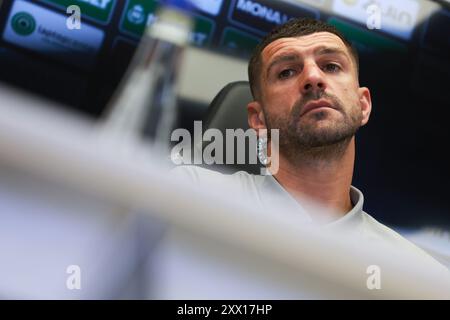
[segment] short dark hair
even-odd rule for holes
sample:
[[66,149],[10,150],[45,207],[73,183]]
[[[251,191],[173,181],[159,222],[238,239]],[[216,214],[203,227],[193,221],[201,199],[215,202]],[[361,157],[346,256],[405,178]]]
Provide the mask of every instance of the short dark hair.
[[258,77],[261,71],[261,54],[265,47],[276,40],[281,38],[292,37],[297,37],[304,36],[319,32],[328,32],[334,34],[340,38],[344,43],[353,57],[356,65],[357,75],[359,72],[359,60],[356,48],[345,38],[343,34],[332,25],[326,23],[319,20],[308,18],[294,18],[282,25],[276,27],[268,34],[261,41],[254,50],[248,66],[248,76],[253,97],[256,100],[260,85]]

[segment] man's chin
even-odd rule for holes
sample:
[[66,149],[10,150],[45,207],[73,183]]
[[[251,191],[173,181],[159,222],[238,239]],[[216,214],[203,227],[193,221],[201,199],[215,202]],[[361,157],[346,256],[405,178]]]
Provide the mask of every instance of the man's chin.
[[315,121],[313,123],[299,123],[295,130],[299,135],[307,134],[305,135],[312,137],[328,136],[332,137],[333,136],[342,134],[342,131],[345,131],[345,128],[339,128],[335,121],[323,120]]
[[349,140],[354,136],[354,130],[349,130],[341,131],[334,128],[322,128],[318,129],[298,132],[296,139],[298,144],[303,146],[312,148],[317,147],[323,147],[335,145]]

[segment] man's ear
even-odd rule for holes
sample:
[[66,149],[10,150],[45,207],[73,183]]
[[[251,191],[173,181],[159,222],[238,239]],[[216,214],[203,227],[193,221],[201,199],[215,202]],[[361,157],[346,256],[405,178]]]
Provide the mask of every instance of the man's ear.
[[266,129],[266,127],[263,109],[261,105],[258,101],[252,101],[247,105],[248,117],[248,123],[250,127],[256,130],[262,129]]
[[360,87],[358,90],[360,103],[360,107],[362,112],[363,118],[362,116],[361,126],[365,125],[368,122],[372,108],[372,104],[370,90],[366,87]]

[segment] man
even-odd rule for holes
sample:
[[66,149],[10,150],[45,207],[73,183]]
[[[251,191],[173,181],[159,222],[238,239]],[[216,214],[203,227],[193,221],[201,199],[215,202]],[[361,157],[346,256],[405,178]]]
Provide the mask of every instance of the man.
[[388,243],[429,261],[434,259],[392,230],[381,224],[363,211],[363,193],[351,185],[355,155],[355,132],[368,122],[372,107],[369,89],[358,85],[358,55],[349,42],[334,27],[323,22],[311,19],[294,19],[275,29],[265,37],[256,49],[249,63],[249,80],[254,100],[247,105],[249,126],[259,132],[263,129],[279,129],[279,163],[277,172],[267,176],[257,176],[242,172],[231,175],[224,175],[209,170],[193,167],[181,167],[174,170],[189,175],[193,181],[207,186],[219,181],[232,183],[238,194],[246,194],[263,209],[269,207],[289,208],[307,223],[315,222],[328,227],[345,227],[366,239]]
[[295,198],[308,197],[336,210],[339,217],[351,210],[350,187],[354,165],[355,149],[354,136],[359,127],[365,125],[368,121],[371,109],[371,99],[369,89],[359,87],[358,78],[358,55],[349,42],[332,27],[322,22],[313,20],[293,20],[285,25],[274,30],[261,44],[250,61],[249,76],[252,92],[255,100],[248,105],[249,125],[256,130],[276,128],[280,130],[280,140],[279,170],[274,178]]

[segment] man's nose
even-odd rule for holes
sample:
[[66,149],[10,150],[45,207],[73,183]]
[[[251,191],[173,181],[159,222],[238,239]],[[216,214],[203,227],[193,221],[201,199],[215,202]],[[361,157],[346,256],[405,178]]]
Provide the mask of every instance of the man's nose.
[[300,89],[303,93],[307,93],[311,91],[321,91],[325,90],[326,86],[324,76],[322,71],[319,66],[314,63],[310,63],[304,65],[303,72],[303,76],[301,79]]

